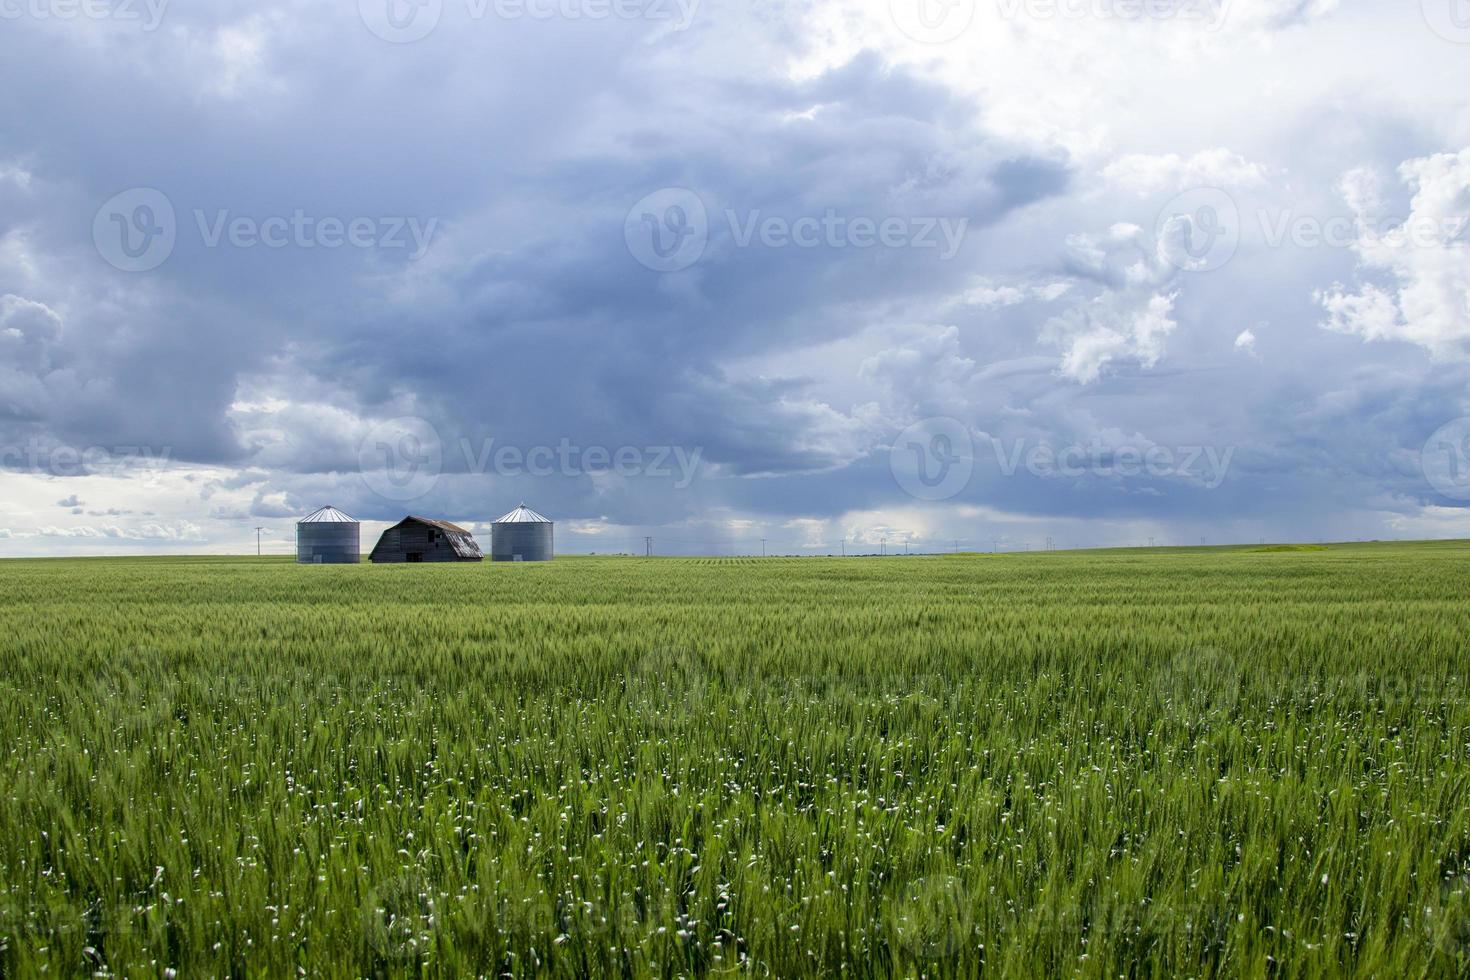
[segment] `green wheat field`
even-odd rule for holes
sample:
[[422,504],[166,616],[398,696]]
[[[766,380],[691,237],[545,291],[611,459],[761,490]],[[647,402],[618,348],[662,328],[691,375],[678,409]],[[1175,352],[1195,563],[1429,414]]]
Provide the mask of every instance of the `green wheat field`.
[[1450,977],[1470,975],[1470,542],[834,559],[560,558],[546,565],[299,566],[282,559],[112,559],[0,561],[0,976],[261,976],[1061,976]]

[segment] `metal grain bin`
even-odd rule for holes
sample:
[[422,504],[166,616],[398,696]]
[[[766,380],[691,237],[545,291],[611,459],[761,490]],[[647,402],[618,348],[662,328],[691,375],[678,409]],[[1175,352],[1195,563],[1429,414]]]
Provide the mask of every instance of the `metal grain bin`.
[[358,563],[360,559],[360,524],[354,519],[330,506],[326,506],[297,522],[297,563],[326,564]]
[[491,532],[491,561],[547,561],[553,559],[553,522],[528,508],[523,503],[514,510],[493,522]]

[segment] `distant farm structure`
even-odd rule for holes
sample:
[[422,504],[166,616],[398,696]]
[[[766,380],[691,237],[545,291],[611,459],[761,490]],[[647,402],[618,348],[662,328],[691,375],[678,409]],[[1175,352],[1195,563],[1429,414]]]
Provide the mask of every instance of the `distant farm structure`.
[[384,532],[368,558],[374,563],[477,562],[483,560],[483,554],[470,531],[450,522],[410,515]]
[[530,509],[522,502],[517,508],[492,522],[491,531],[492,536],[491,553],[492,561],[550,561],[554,554],[553,537],[554,525],[552,521]]
[[330,506],[325,506],[298,521],[296,528],[297,563],[322,564],[354,564],[360,562],[360,522]]

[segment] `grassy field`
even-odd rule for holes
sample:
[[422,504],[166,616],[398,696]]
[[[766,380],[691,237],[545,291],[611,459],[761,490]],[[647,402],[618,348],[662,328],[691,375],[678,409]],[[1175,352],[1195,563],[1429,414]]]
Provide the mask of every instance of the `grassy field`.
[[1466,976],[1470,971],[1470,543],[868,559],[561,559],[546,565],[300,567],[277,559],[0,561],[0,975],[381,975],[679,976],[704,974],[906,976]]

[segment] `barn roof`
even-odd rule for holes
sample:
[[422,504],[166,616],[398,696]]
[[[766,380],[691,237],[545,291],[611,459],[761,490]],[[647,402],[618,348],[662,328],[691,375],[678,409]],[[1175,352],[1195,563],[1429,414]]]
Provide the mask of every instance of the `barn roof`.
[[351,517],[331,506],[325,506],[301,519],[298,523],[359,523]]
[[549,519],[526,507],[522,502],[517,508],[492,522],[496,524],[513,523],[553,523]]
[[425,524],[450,533],[468,535],[472,533],[464,528],[451,522],[423,517],[410,515],[400,522],[400,525],[411,521]]

